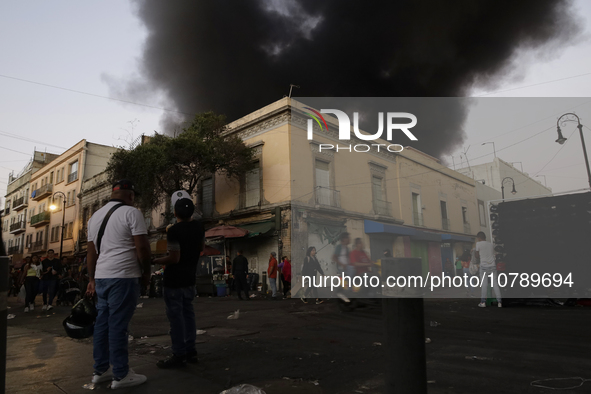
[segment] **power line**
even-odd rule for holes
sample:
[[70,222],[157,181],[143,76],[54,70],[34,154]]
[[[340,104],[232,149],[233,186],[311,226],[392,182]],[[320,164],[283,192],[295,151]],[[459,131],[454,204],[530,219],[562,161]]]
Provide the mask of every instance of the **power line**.
[[[564,143],[552,158],[537,172],[534,175],[534,176],[539,174],[547,165],[551,163],[554,159],[566,145],[566,143]],[[566,142],[573,136],[577,129],[575,128],[569,137]]]
[[58,86],[24,79],[5,75],[0,74],[0,77],[19,81],[42,86],[66,91],[81,94],[90,96],[100,98],[131,104],[164,111],[169,112],[182,114],[192,116],[196,113],[189,113],[176,110],[173,110],[155,106],[141,103],[134,102],[127,100],[105,96],[100,95]]
[[479,95],[471,96],[474,97],[481,97],[490,95],[500,93],[517,90],[536,86],[552,83],[570,79],[586,76],[591,75],[591,72],[587,73],[566,77],[554,80],[547,81],[523,86],[512,88],[496,91],[485,93]]
[[48,143],[41,141],[23,137],[10,133],[0,130],[0,135],[5,136],[11,138],[22,140],[27,142],[38,143],[47,146],[49,146],[62,149],[66,149],[66,148]]
[[30,156],[30,153],[27,153],[15,150],[1,146],[0,145],[0,149],[3,149],[14,152],[24,154],[28,156]]

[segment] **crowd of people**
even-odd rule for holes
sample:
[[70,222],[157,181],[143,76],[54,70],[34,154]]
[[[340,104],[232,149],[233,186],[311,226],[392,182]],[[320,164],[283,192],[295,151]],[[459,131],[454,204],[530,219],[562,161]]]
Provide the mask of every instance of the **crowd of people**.
[[[38,294],[42,294],[42,310],[53,310],[54,304],[73,305],[80,293],[80,288],[85,288],[88,278],[84,264],[73,266],[73,257],[64,257],[60,260],[56,255],[53,249],[49,249],[45,256],[34,255],[25,257],[20,266],[12,266],[9,279],[10,283],[8,296],[12,295],[16,297],[24,294],[23,301],[25,306],[23,311],[27,313],[35,309],[35,301]],[[69,290],[79,290],[74,293]]]

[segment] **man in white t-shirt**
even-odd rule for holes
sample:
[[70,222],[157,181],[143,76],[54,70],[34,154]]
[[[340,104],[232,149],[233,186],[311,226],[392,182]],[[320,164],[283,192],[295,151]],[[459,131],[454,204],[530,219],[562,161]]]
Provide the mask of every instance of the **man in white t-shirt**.
[[477,241],[475,250],[476,256],[480,261],[481,283],[481,301],[478,307],[486,307],[486,301],[488,289],[488,280],[492,274],[494,292],[498,303],[498,307],[502,307],[502,302],[500,290],[498,283],[493,243],[486,241],[486,235],[482,232],[477,233]]
[[[147,236],[147,231],[143,216],[139,210],[133,207],[136,192],[133,184],[127,180],[121,180],[113,185],[111,199],[106,205],[93,214],[88,223],[87,265],[89,278],[87,295],[97,295],[98,301],[97,306],[98,314],[94,328],[93,355],[95,362],[92,382],[96,384],[111,379],[106,373],[112,363],[113,371],[111,387],[118,388],[135,386],[143,383],[147,380],[146,376],[137,374],[128,366],[128,327],[136,307],[140,290],[140,278],[145,282],[150,280],[150,247]],[[100,230],[107,218],[102,237]]]

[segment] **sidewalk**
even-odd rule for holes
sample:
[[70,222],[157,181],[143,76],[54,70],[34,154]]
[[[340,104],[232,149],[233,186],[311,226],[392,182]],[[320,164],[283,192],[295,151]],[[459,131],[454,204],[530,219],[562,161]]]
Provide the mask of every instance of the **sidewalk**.
[[[92,346],[90,340],[79,341],[39,331],[22,328],[9,327],[8,332],[7,367],[7,393],[17,394],[34,393],[38,394],[91,393],[82,387],[90,381],[92,374]],[[119,393],[183,393],[187,392],[218,393],[224,389],[199,376],[200,366],[189,365],[183,369],[169,370],[162,370],[156,367],[157,356],[134,356],[130,354],[130,366],[138,373],[148,376],[148,382],[138,387],[113,391]],[[93,392],[111,392],[107,388],[110,383],[103,383]]]

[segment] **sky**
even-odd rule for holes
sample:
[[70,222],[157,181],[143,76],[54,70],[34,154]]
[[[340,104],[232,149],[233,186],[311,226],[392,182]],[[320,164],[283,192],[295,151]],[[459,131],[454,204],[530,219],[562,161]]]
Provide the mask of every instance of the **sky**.
[[[49,2],[1,2],[0,10],[0,197],[5,195],[10,171],[17,173],[26,165],[34,149],[55,153],[60,153],[84,138],[92,142],[114,146],[124,146],[143,133],[148,135],[161,128],[160,121],[167,103],[151,95],[138,105],[105,98],[111,94],[106,81],[132,79],[138,68],[146,33],[129,2],[120,0],[84,1],[53,0]],[[546,175],[538,178],[559,193],[588,187],[580,140],[572,123],[562,129],[568,140],[565,145],[556,145],[556,118],[565,112],[576,111],[583,123],[591,126],[591,99],[553,100],[538,106],[531,100],[517,109],[509,104],[486,99],[490,97],[551,97],[580,98],[591,97],[591,1],[579,0],[574,3],[586,26],[585,35],[552,58],[526,53],[517,62],[522,65],[517,72],[497,82],[493,92],[476,90],[471,95],[484,98],[477,101],[466,124],[467,140],[448,160],[451,167],[467,166],[466,155],[471,165],[487,162],[493,159],[493,146],[483,142],[494,142],[498,157],[508,162],[521,162],[515,166],[532,175]],[[503,106],[498,116],[491,116],[490,105]],[[587,144],[591,146],[591,129],[584,128]],[[286,81],[286,95],[292,81]],[[298,93],[306,95],[303,87]]]

